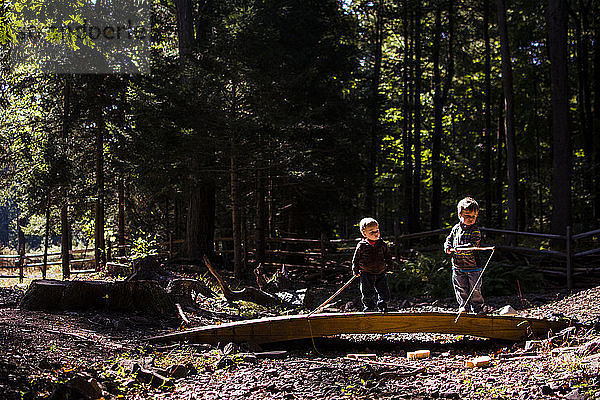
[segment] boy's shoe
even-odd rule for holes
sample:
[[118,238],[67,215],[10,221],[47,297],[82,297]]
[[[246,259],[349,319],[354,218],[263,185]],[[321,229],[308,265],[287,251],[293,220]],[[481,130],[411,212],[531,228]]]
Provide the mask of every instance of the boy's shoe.
[[494,311],[489,307],[490,306],[484,305],[475,310],[476,315],[481,315],[479,316],[490,314]]
[[378,307],[379,311],[384,313],[388,311],[387,304],[382,304],[378,305]]

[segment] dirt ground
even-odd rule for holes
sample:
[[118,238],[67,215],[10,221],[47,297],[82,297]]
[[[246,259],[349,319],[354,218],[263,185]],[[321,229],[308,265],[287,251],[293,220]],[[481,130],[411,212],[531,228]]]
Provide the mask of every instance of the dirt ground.
[[[222,343],[216,346],[181,343],[150,345],[145,338],[182,328],[182,320],[175,314],[172,319],[157,319],[152,316],[83,311],[45,312],[20,310],[17,305],[22,291],[9,288],[0,289],[0,399],[187,399],[535,399],[600,399],[600,286],[569,294],[560,291],[515,298],[488,298],[488,305],[498,308],[510,303],[521,315],[545,318],[571,318],[580,322],[579,326],[548,337],[516,343],[463,336],[432,334],[343,335],[335,337],[259,346]],[[196,312],[185,311],[193,326],[276,314],[268,310],[239,304],[229,304],[222,298],[200,300]],[[430,302],[422,298],[391,303],[394,309],[421,311],[453,310],[453,299]],[[479,356],[490,356],[491,362],[487,367],[465,368],[466,361]],[[409,361],[405,353],[421,349],[431,350],[430,358]],[[349,353],[374,353],[376,358],[366,361],[347,359]],[[336,304],[341,308],[351,306],[352,292]],[[322,294],[333,293],[334,287]]]

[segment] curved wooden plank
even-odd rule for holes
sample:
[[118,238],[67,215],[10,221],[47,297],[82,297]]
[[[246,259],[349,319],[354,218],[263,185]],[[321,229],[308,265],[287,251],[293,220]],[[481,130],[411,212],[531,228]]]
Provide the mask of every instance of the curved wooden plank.
[[455,323],[456,313],[429,312],[425,313],[391,312],[383,314],[375,313],[324,313],[310,316],[304,315],[282,316],[234,322],[217,325],[209,325],[149,338],[153,342],[180,341],[184,340],[195,343],[242,342],[266,343],[342,334],[431,333],[457,334],[517,341],[532,337],[537,338],[544,337],[551,331],[556,332],[569,326],[568,321],[551,321],[540,319],[509,316],[477,316],[473,314],[465,314]]

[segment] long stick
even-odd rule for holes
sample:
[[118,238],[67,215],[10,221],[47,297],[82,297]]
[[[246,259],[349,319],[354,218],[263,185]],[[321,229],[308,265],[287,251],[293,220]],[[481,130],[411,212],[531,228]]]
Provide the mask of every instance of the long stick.
[[455,248],[454,251],[466,251],[479,250],[477,251],[486,250],[494,250],[495,248],[494,246],[490,246],[488,247],[463,247]]
[[460,307],[458,314],[454,322],[457,323],[463,311],[465,311],[465,308],[474,292],[475,289],[479,283],[494,253],[495,249],[492,245],[492,247],[473,247],[461,249],[458,250],[486,250],[491,249],[492,251],[487,261],[469,295],[463,306]]
[[308,318],[309,317],[313,314],[319,311],[323,308],[342,292],[345,288],[353,282],[359,275],[353,275],[350,280],[347,281],[343,286],[324,302],[314,310],[308,314]]

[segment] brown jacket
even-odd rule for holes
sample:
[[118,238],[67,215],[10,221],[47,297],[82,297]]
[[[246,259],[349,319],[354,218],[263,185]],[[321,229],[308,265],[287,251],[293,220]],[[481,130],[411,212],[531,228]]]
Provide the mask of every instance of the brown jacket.
[[372,246],[364,237],[357,245],[352,262],[353,272],[363,271],[374,274],[380,274],[385,272],[387,267],[392,265],[392,257],[391,252],[387,244],[382,239],[378,239]]

